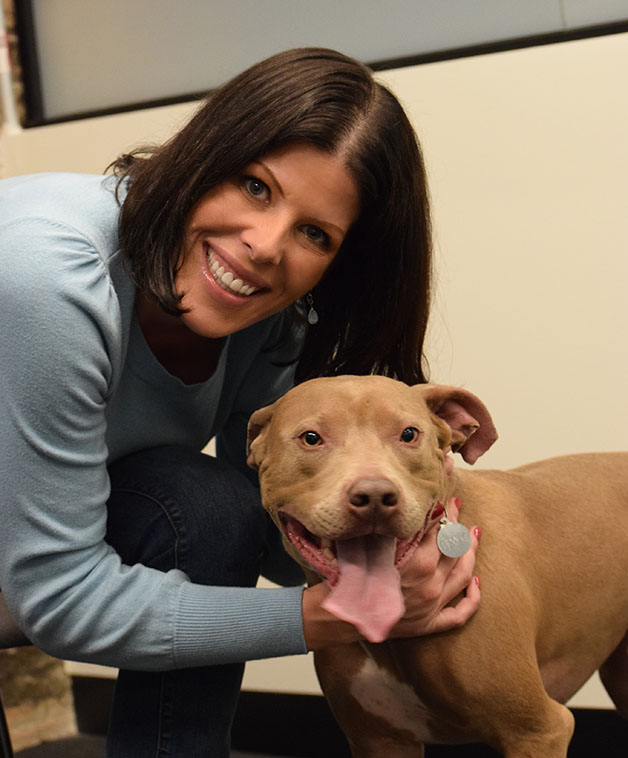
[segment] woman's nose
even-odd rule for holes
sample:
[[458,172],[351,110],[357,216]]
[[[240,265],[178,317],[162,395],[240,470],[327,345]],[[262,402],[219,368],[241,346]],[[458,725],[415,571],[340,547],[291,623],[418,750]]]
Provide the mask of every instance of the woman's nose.
[[267,263],[278,264],[282,259],[285,253],[289,238],[289,226],[285,220],[266,212],[264,215],[259,217],[242,232],[241,239],[249,250],[249,256],[252,261],[259,263]]

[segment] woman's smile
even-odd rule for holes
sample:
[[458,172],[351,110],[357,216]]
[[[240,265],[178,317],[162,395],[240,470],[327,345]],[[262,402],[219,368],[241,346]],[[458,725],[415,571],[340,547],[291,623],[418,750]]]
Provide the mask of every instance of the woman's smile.
[[340,157],[326,153],[308,145],[290,145],[267,155],[245,168],[241,175],[222,183],[205,195],[193,209],[186,225],[185,248],[180,258],[176,279],[177,290],[183,294],[182,307],[187,310],[180,319],[197,335],[214,338],[226,336],[283,309],[302,297],[317,284],[333,260],[359,212],[358,184]]
[[242,297],[248,297],[256,292],[260,291],[261,287],[247,281],[246,275],[230,270],[229,265],[225,262],[223,258],[219,258],[214,250],[208,246],[207,260],[210,273],[216,282],[228,292],[236,294]]

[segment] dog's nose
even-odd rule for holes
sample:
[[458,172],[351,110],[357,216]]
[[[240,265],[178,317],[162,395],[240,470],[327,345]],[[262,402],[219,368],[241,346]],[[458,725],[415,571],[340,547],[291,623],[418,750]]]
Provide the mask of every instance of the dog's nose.
[[390,515],[396,510],[399,502],[399,492],[393,483],[387,479],[360,479],[353,484],[348,492],[349,507],[354,513],[362,518],[369,518]]

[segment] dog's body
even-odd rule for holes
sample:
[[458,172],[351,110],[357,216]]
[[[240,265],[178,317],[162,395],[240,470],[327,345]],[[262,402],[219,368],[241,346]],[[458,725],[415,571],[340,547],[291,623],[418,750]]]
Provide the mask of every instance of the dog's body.
[[[372,533],[390,534],[410,549],[419,538],[435,503],[457,495],[463,503],[462,522],[482,525],[483,537],[475,567],[483,585],[480,611],[461,629],[431,636],[331,648],[315,655],[320,683],[357,758],[380,758],[386,750],[395,758],[421,757],[424,743],[487,743],[508,758],[565,758],[574,720],[563,704],[615,651],[615,662],[628,673],[626,633],[628,629],[628,453],[591,454],[551,459],[506,472],[453,470],[450,444],[472,463],[496,438],[487,410],[469,392],[425,385],[411,388],[383,377],[343,377],[305,382],[269,408],[259,410],[250,421],[251,464],[259,469],[264,504],[283,532],[287,550],[304,565],[311,581],[320,581],[312,568],[334,585],[338,568],[329,551],[345,540],[370,543]],[[626,690],[610,676],[606,686],[615,701],[625,707]]]

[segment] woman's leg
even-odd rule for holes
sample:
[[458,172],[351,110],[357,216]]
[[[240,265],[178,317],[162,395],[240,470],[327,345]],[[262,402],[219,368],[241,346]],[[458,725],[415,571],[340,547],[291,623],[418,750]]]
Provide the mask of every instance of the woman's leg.
[[[259,492],[242,474],[206,455],[181,448],[169,447],[145,451],[125,457],[110,467],[112,490],[108,506],[107,541],[116,549],[126,564],[140,563],[162,570],[180,568],[195,582],[217,586],[253,586],[257,580],[268,521],[259,503]],[[229,756],[230,730],[244,668],[243,663],[159,673],[121,671],[116,687],[107,746],[107,758],[220,758]]]

